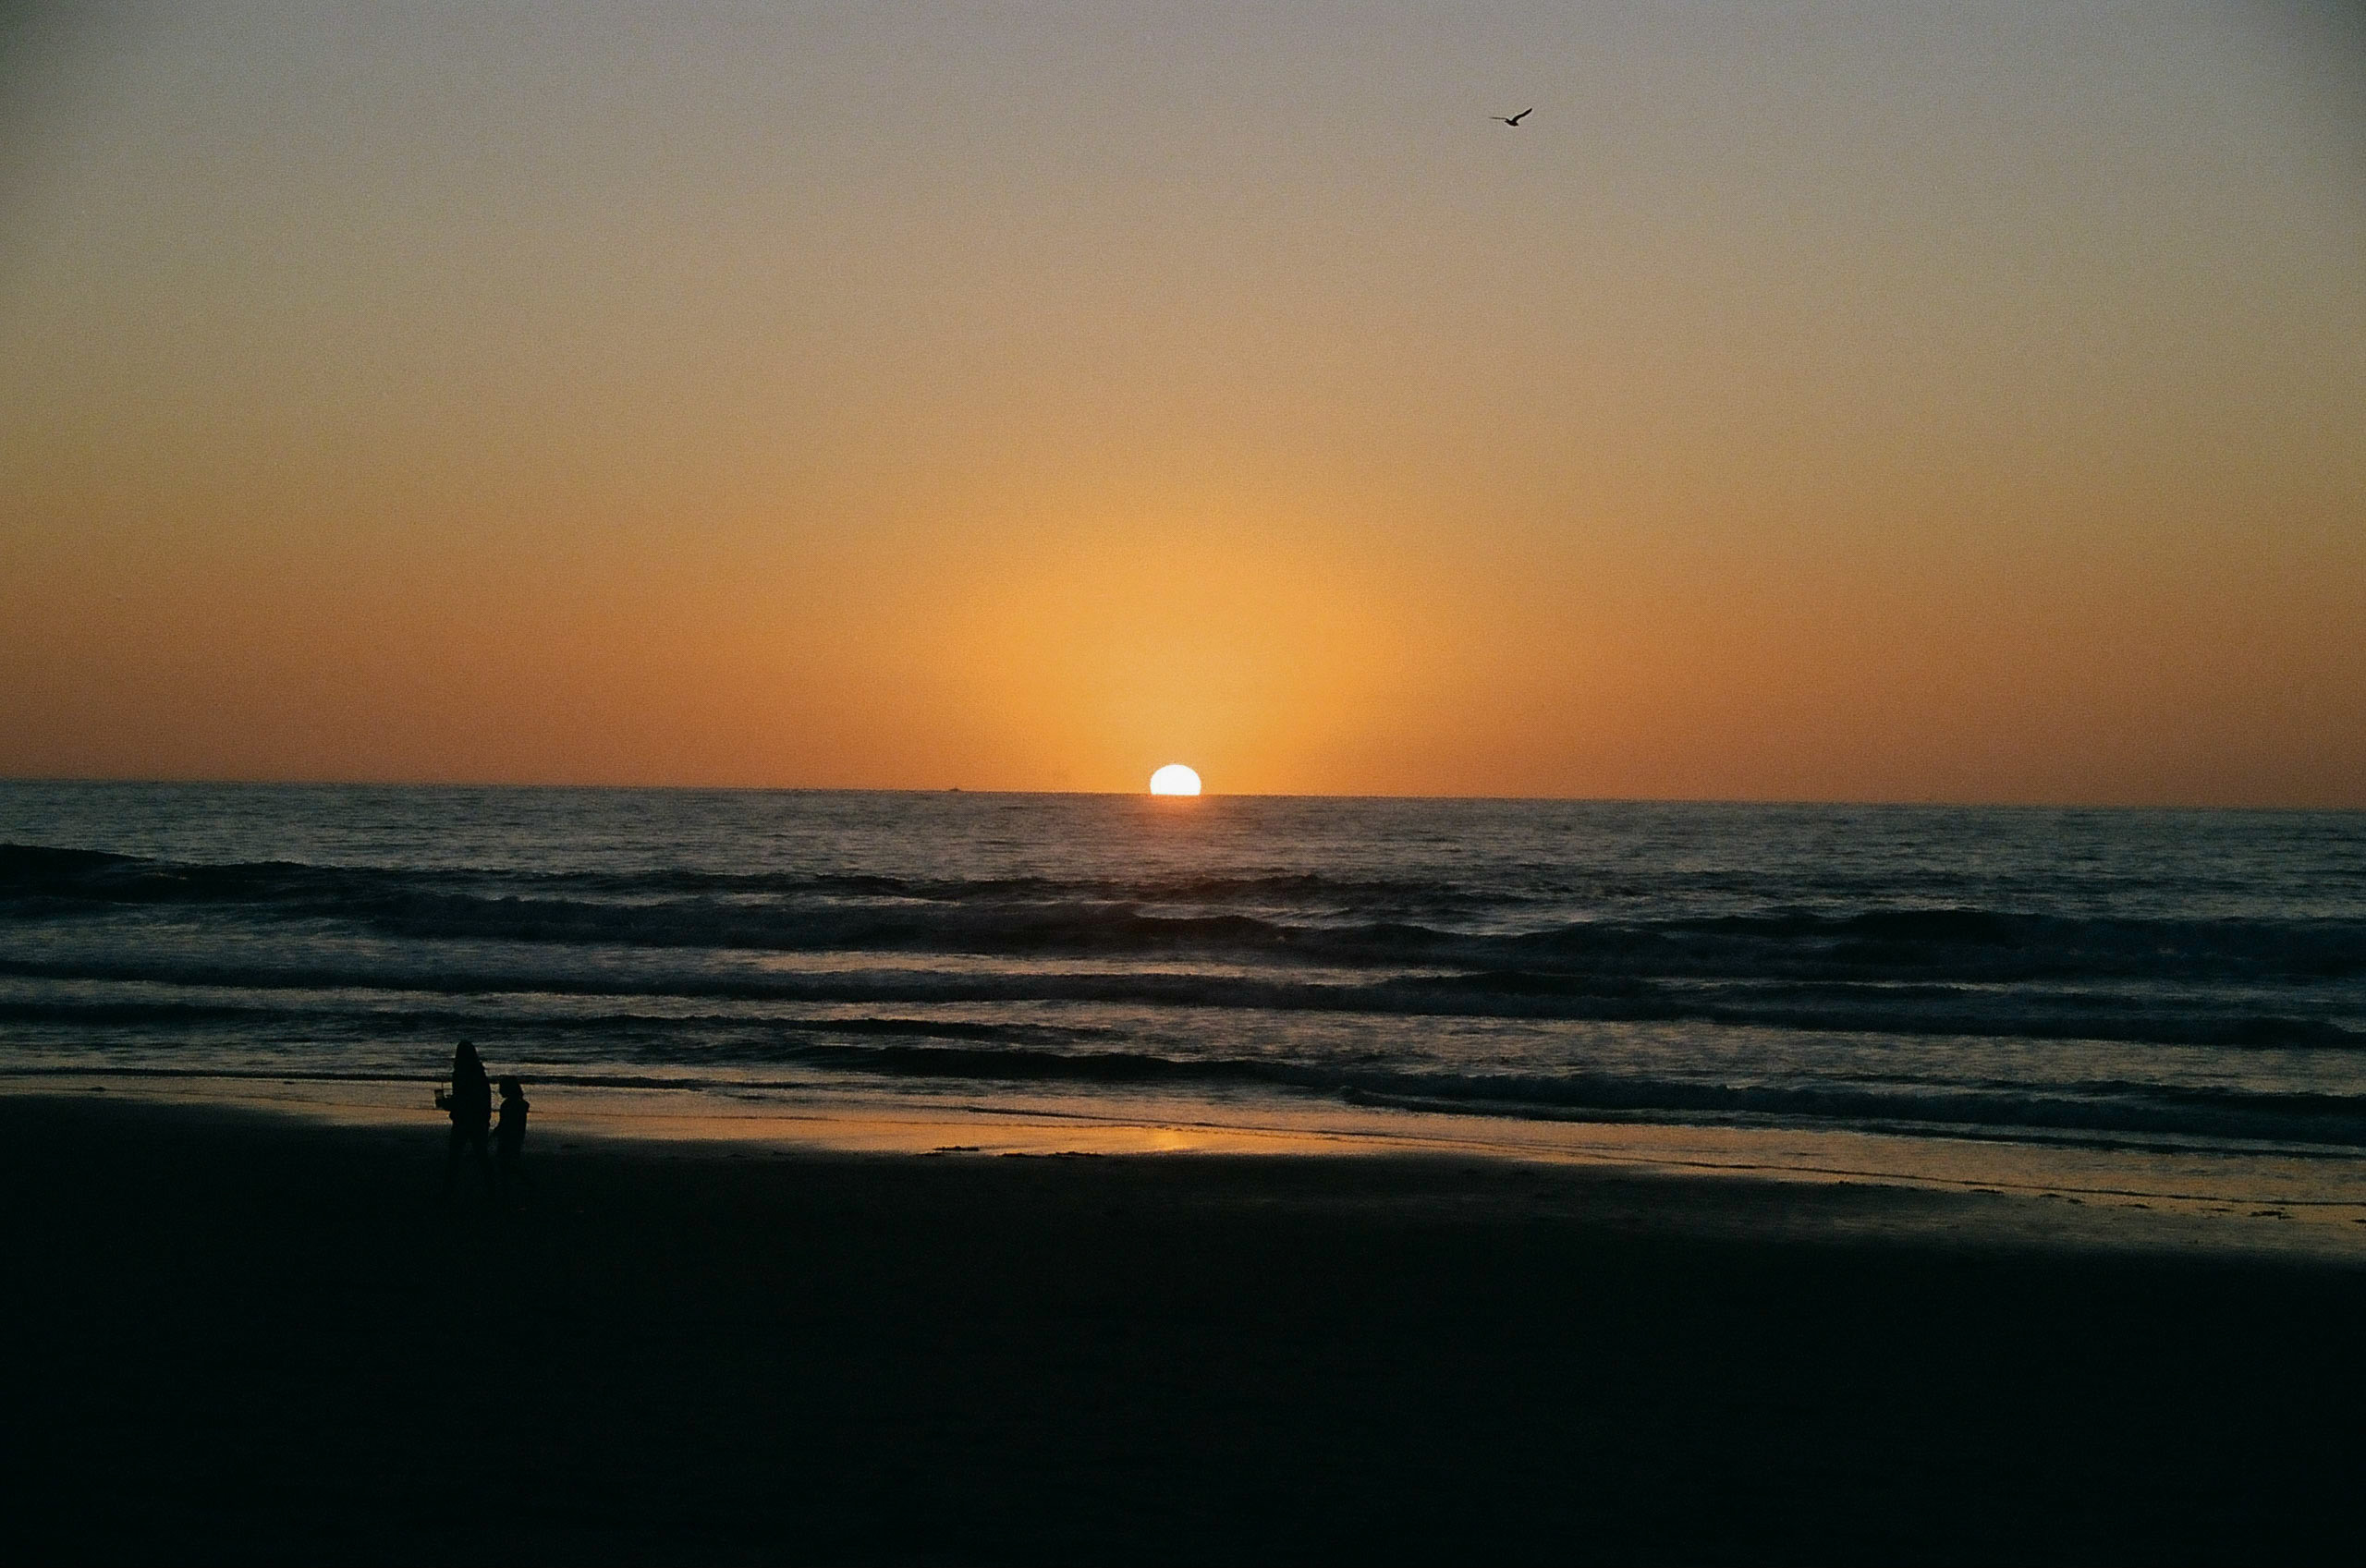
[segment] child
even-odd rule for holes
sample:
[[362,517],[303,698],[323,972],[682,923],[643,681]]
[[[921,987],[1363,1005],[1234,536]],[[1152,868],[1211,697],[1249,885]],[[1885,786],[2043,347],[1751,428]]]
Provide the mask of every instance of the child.
[[524,1139],[530,1105],[523,1093],[521,1082],[514,1077],[506,1077],[500,1081],[501,1099],[497,1124],[494,1130],[500,1191],[506,1193],[518,1175],[518,1165]]

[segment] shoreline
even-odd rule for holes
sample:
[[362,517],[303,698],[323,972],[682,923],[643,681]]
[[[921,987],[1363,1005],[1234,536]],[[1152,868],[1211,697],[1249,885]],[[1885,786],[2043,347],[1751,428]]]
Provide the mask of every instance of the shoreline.
[[[2220,1250],[2366,1264],[2366,1159],[2336,1161],[2018,1144],[2003,1140],[1647,1123],[1549,1122],[1328,1105],[1213,1107],[1185,1100],[1116,1097],[1055,1102],[1023,1095],[866,1096],[827,1090],[779,1103],[733,1105],[680,1091],[537,1090],[531,1147],[571,1144],[781,1152],[817,1157],[933,1154],[1482,1161],[1519,1168],[1681,1181],[1879,1188],[1899,1195],[1890,1230],[1909,1236],[1926,1210],[1943,1229],[1983,1228],[2016,1242],[2128,1250]],[[91,1100],[270,1116],[330,1127],[440,1130],[443,1118],[425,1104],[430,1080],[139,1073],[76,1072],[0,1081],[0,1105],[14,1100]]]
[[19,1282],[6,1307],[22,1362],[0,1543],[43,1561],[1308,1562],[2336,1560],[2354,1543],[2355,1408],[2366,1393],[2366,1270],[2323,1258],[2079,1241],[2043,1200],[1440,1158],[912,1157],[584,1138],[529,1143],[532,1185],[508,1209],[442,1195],[441,1132],[80,1098],[0,1098],[0,1154],[22,1198],[0,1221]]

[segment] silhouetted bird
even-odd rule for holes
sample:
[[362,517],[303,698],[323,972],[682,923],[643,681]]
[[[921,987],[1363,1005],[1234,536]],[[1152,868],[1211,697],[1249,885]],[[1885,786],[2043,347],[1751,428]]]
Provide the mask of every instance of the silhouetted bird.
[[1513,128],[1518,128],[1522,119],[1533,112],[1532,106],[1511,116],[1490,116],[1491,119]]

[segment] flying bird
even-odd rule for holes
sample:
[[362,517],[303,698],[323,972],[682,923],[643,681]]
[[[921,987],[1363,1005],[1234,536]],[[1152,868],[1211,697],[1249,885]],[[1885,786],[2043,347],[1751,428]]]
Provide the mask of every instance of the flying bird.
[[1491,115],[1491,119],[1513,128],[1518,128],[1523,118],[1533,112],[1532,106],[1510,117]]

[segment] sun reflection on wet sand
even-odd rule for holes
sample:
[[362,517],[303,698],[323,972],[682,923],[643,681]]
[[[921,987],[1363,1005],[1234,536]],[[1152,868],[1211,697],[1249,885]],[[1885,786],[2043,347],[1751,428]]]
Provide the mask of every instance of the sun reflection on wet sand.
[[[762,1150],[783,1156],[1423,1158],[1515,1162],[1604,1173],[1701,1178],[1711,1209],[1717,1177],[1985,1199],[1985,1207],[1936,1211],[1869,1206],[1856,1222],[1861,1233],[1971,1234],[2036,1244],[2295,1252],[2366,1258],[2366,1162],[2255,1156],[1749,1127],[1530,1121],[1326,1104],[1299,1108],[1269,1102],[1231,1106],[1151,1096],[1065,1102],[1052,1097],[951,1095],[935,1104],[790,1089],[741,1100],[736,1109],[685,1111],[680,1094],[656,1089],[568,1088],[536,1091],[535,1148],[626,1142]],[[427,1086],[378,1081],[91,1076],[28,1081],[17,1092],[84,1093],[277,1112],[348,1124],[436,1130]]]

